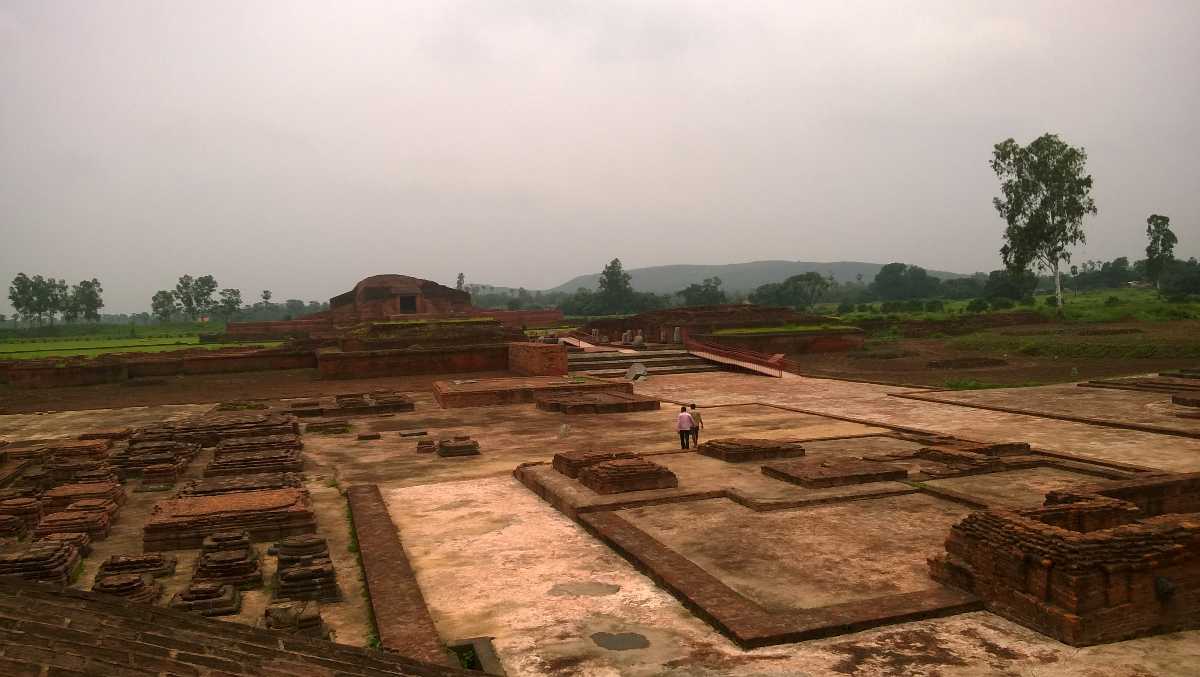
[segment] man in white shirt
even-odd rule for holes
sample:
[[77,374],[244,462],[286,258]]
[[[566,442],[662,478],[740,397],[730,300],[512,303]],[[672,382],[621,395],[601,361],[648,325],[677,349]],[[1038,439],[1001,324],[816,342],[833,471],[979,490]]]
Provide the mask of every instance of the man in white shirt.
[[680,439],[681,449],[688,449],[693,427],[696,425],[691,415],[687,411],[687,407],[683,405],[677,418],[677,429]]

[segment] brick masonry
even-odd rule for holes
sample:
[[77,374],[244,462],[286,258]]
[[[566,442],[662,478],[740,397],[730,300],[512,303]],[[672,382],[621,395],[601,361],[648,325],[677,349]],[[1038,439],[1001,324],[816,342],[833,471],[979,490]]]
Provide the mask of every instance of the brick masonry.
[[384,647],[402,654],[433,663],[449,664],[449,656],[438,634],[398,535],[398,530],[389,515],[377,485],[356,485],[348,488],[346,492],[377,632]]

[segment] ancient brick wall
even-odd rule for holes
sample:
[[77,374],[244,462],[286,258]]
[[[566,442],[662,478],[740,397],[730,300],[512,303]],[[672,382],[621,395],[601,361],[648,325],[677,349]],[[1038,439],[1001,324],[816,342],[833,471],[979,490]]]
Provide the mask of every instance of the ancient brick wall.
[[508,370],[513,373],[524,376],[545,376],[566,375],[568,371],[567,353],[564,346],[560,344],[522,343],[509,343],[508,348]]
[[322,378],[342,379],[434,373],[457,373],[487,371],[505,371],[508,367],[508,347],[504,344],[496,345],[462,346],[427,349],[406,349],[345,352],[334,350],[319,351],[317,358],[318,369]]
[[317,367],[315,355],[312,351],[298,351],[296,352],[271,352],[234,355],[194,356],[182,359],[181,373],[188,374],[227,373],[237,372],[279,370],[313,368]]
[[1174,504],[1190,510],[1193,505],[1180,497],[1194,494],[1199,474],[1117,482],[1100,490],[1107,495],[1078,493],[1052,495],[1044,507],[1018,511],[990,510],[973,513],[952,528],[944,554],[930,559],[931,575],[938,580],[981,596],[988,609],[1072,645],[1081,646],[1118,641],[1142,635],[1200,627],[1200,526],[1191,512],[1148,515],[1138,505],[1155,503],[1146,497],[1176,496]]
[[782,353],[789,354],[835,352],[854,350],[862,347],[865,335],[860,329],[852,328],[846,331],[750,334],[740,335],[712,335],[692,336],[701,341],[769,354]]
[[299,337],[308,337],[313,331],[326,330],[332,327],[331,322],[325,319],[299,319],[295,320],[247,322],[229,322],[226,326],[225,335],[230,338],[240,339],[279,338],[292,336]]
[[21,388],[43,388],[92,385],[125,381],[128,377],[127,369],[124,363],[99,363],[79,364],[47,363],[40,361],[30,361],[30,364],[9,367],[8,380],[11,385]]

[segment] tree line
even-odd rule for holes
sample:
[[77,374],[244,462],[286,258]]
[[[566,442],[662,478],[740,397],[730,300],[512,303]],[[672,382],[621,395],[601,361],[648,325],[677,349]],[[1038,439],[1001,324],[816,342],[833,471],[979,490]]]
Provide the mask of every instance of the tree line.
[[213,275],[205,275],[196,277],[186,274],[179,277],[174,289],[157,291],[151,298],[151,311],[154,317],[164,323],[181,317],[193,321],[206,317],[215,317],[227,322],[231,320],[272,320],[291,319],[329,309],[327,303],[289,299],[280,304],[272,302],[273,294],[271,290],[261,290],[258,302],[244,306],[241,290],[236,288],[218,289],[219,285]]
[[65,279],[57,279],[40,275],[30,276],[22,272],[13,278],[8,291],[8,297],[15,313],[14,321],[19,318],[27,323],[41,325],[47,321],[52,325],[60,315],[65,322],[74,322],[81,319],[93,322],[101,320],[99,310],[104,306],[102,285],[95,277],[69,286]]

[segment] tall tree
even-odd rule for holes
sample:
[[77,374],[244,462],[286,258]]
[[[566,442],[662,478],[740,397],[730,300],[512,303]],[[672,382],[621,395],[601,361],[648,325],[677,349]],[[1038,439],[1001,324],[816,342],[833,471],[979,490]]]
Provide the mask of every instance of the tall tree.
[[153,295],[152,300],[152,313],[162,322],[167,322],[175,315],[179,312],[179,305],[177,301],[178,295],[172,291],[164,290],[160,290]]
[[218,287],[218,283],[212,275],[205,275],[195,279],[192,287],[193,305],[196,313],[200,315],[207,315],[213,313],[217,302],[212,298]]
[[1161,277],[1169,262],[1173,260],[1174,247],[1177,243],[1177,238],[1171,229],[1169,217],[1153,214],[1147,218],[1147,236],[1149,241],[1146,250],[1146,268],[1148,275],[1156,288],[1160,288]]
[[223,319],[227,321],[235,315],[240,309],[242,303],[240,289],[227,288],[220,291],[219,296],[220,299],[217,305],[217,312]]
[[260,293],[260,297],[264,306],[269,306],[271,305],[270,301],[272,297],[272,292],[269,290],[264,290]]
[[191,320],[195,320],[197,316],[194,291],[195,281],[192,276],[185,274],[178,279],[174,292],[174,296],[178,309],[181,313]]
[[620,307],[626,305],[629,299],[633,296],[634,292],[631,282],[631,275],[625,272],[619,258],[615,258],[602,270],[599,281],[599,295],[605,304],[614,307]]
[[1002,196],[993,198],[993,204],[1007,224],[1001,254],[1006,267],[1015,272],[1035,266],[1040,270],[1049,270],[1054,279],[1056,299],[1061,309],[1063,301],[1060,267],[1063,262],[1070,262],[1070,247],[1087,241],[1082,227],[1084,216],[1098,212],[1091,194],[1093,179],[1086,171],[1087,151],[1066,144],[1056,135],[1047,133],[1023,147],[1011,138],[995,145],[990,165],[1000,180]]
[[465,286],[465,274],[461,272],[457,275],[456,285],[456,289],[463,290]]
[[32,278],[22,272],[16,275],[9,286],[8,297],[16,315],[23,317],[28,322],[34,315],[34,307],[35,303]]
[[85,320],[96,322],[100,320],[99,310],[105,305],[102,298],[103,289],[97,278],[81,281],[72,288],[71,295],[71,304],[73,312],[77,316],[81,315]]

